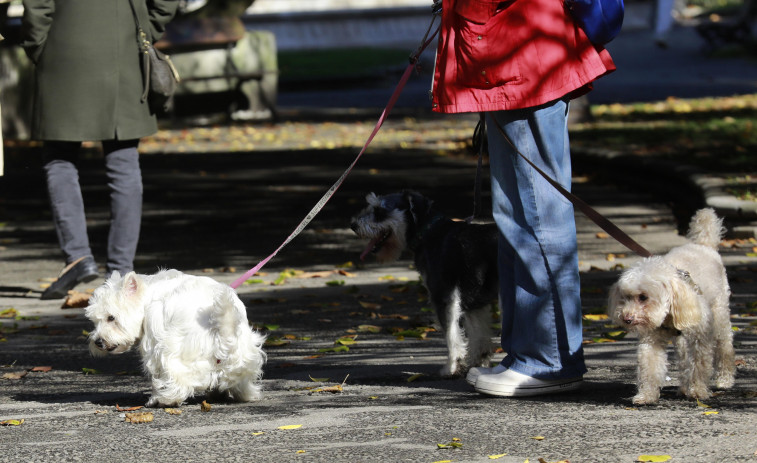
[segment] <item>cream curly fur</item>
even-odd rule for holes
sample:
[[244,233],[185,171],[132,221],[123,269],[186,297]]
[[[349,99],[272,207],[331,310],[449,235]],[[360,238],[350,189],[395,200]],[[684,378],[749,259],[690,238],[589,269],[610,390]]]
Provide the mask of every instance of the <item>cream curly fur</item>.
[[121,277],[117,272],[95,291],[86,310],[86,316],[96,325],[90,336],[90,352],[96,356],[124,353],[138,343],[144,369],[152,383],[152,394],[147,403],[147,407],[162,406],[177,406],[196,393],[211,392],[225,392],[237,401],[249,401],[260,397],[259,382],[266,356],[262,349],[265,338],[249,327],[245,307],[232,288],[207,277],[191,276],[175,270],[165,270],[153,275],[138,275],[133,272]]
[[691,242],[673,249],[666,255],[646,258],[622,273],[618,282],[611,287],[608,304],[608,313],[615,322],[639,335],[638,362],[638,391],[632,401],[637,404],[649,404],[657,402],[667,374],[667,361],[666,346],[673,339],[678,355],[681,393],[690,398],[703,399],[711,396],[709,384],[713,374],[717,388],[729,388],[734,384],[735,364],[729,305],[730,292],[725,269],[717,249],[723,233],[722,222],[710,208],[699,210],[692,219],[687,237]]

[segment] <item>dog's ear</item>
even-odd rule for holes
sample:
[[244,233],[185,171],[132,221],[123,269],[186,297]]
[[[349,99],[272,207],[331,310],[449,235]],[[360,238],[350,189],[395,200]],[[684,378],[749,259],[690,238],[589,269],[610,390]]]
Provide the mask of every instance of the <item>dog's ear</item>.
[[677,329],[683,331],[696,326],[702,322],[703,309],[701,306],[701,300],[692,286],[681,278],[674,278],[668,283],[670,291],[670,314],[673,325]]
[[622,324],[618,317],[617,310],[620,304],[622,295],[618,283],[616,282],[610,287],[608,297],[607,307],[606,312],[609,317],[618,324]]
[[366,202],[369,206],[376,207],[380,205],[380,201],[378,197],[375,193],[371,192],[372,193],[367,194],[365,198]]
[[141,282],[138,277],[136,273],[132,271],[126,274],[123,279],[122,286],[122,291],[126,297],[131,297],[138,293],[141,288]]
[[409,210],[416,224],[417,223],[422,223],[424,218],[426,218],[431,207],[432,202],[420,194],[414,191],[406,190],[403,193],[405,199],[409,205]]

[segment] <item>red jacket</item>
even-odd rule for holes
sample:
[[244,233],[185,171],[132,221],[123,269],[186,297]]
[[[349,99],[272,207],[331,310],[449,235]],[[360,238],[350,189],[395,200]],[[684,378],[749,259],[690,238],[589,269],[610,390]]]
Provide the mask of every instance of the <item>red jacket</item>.
[[432,94],[433,110],[442,113],[477,112],[516,109],[537,106],[563,97],[569,94],[588,91],[593,80],[616,69],[608,52],[594,47],[580,28],[576,26],[561,0],[444,0],[441,26]]

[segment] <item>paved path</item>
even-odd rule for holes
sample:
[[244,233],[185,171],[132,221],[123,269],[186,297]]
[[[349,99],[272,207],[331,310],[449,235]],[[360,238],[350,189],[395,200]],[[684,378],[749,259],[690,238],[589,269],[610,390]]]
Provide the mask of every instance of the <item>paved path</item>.
[[[61,265],[45,205],[41,179],[37,170],[20,171],[5,179],[4,225],[0,229],[0,310],[14,308],[22,319],[1,319],[0,373],[28,372],[22,379],[0,379],[0,420],[25,419],[20,427],[0,427],[0,453],[6,461],[72,461],[98,459],[193,461],[212,459],[220,461],[488,461],[488,455],[508,454],[499,461],[633,461],[641,454],[669,454],[677,461],[749,461],[756,450],[757,337],[750,317],[735,317],[739,372],[736,387],[706,402],[708,410],[675,396],[675,371],[658,407],[632,408],[635,341],[630,339],[610,344],[590,343],[608,329],[601,323],[586,322],[587,384],[578,394],[521,400],[496,400],[480,396],[460,380],[443,380],[435,375],[446,354],[442,335],[434,331],[424,340],[394,338],[391,329],[434,325],[408,259],[391,266],[357,263],[362,243],[349,232],[348,221],[368,191],[386,192],[412,186],[434,198],[451,216],[468,216],[473,162],[445,157],[426,150],[386,150],[371,152],[309,228],[264,269],[263,282],[242,286],[239,291],[255,323],[275,326],[271,338],[291,338],[285,346],[268,348],[264,400],[249,404],[214,403],[211,412],[202,413],[197,400],[183,406],[180,417],[158,411],[152,424],[128,424],[116,408],[144,404],[149,389],[134,354],[98,361],[87,354],[84,331],[91,328],[79,309],[60,309],[60,302],[38,300],[44,277],[53,277]],[[147,273],[162,265],[230,282],[276,247],[355,154],[352,150],[262,151],[210,156],[185,154],[147,155],[143,160],[146,190],[145,219],[137,266]],[[682,242],[669,206],[656,199],[599,182],[586,182],[579,167],[576,192],[657,253]],[[597,227],[578,216],[585,312],[602,311],[607,288],[618,275],[606,255],[625,252],[619,245],[596,237]],[[743,249],[724,249],[734,290],[732,306],[735,315],[753,309],[755,260]],[[84,173],[94,243],[101,245],[107,219],[97,160]],[[291,278],[278,287],[270,284],[283,270],[330,271],[349,261],[355,263],[348,277],[337,273],[319,278]],[[319,353],[363,323],[382,327],[380,334],[360,334],[348,353]],[[314,392],[312,388],[343,383],[344,393]],[[457,438],[464,445],[459,449],[437,449]],[[52,366],[49,372],[28,371],[37,366]],[[297,430],[280,430],[283,425],[303,425]],[[100,374],[84,375],[83,368],[96,369]],[[316,384],[309,378],[329,378]],[[80,289],[94,288],[101,279]]]

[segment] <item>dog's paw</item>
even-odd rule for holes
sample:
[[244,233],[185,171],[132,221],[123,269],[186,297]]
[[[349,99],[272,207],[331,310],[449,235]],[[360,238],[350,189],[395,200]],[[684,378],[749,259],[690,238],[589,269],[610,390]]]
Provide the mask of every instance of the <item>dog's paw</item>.
[[680,393],[687,397],[694,399],[706,399],[711,398],[712,394],[708,387],[704,385],[694,385],[687,388],[682,387],[679,389]]
[[642,393],[641,392],[637,394],[632,398],[632,403],[638,405],[645,405],[654,404],[658,402],[659,398],[659,393],[656,394]]
[[162,400],[152,395],[147,402],[145,406],[148,408],[168,408],[179,407],[181,404],[181,402],[177,401]]
[[720,389],[728,389],[732,387],[735,383],[735,379],[733,375],[727,374],[722,374],[724,375],[719,375],[715,378],[716,382],[716,387]]
[[451,378],[461,376],[463,375],[463,369],[458,365],[451,365],[447,364],[439,370],[439,376],[446,378]]

